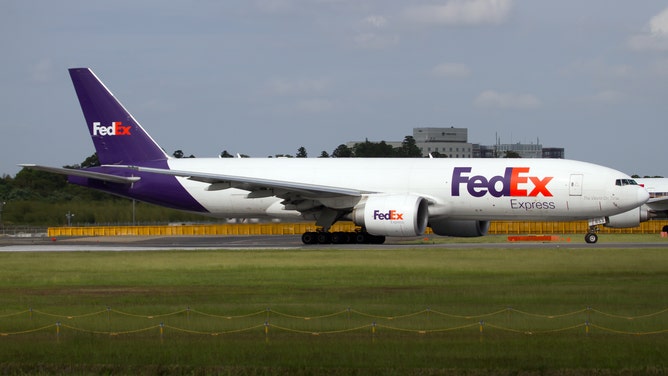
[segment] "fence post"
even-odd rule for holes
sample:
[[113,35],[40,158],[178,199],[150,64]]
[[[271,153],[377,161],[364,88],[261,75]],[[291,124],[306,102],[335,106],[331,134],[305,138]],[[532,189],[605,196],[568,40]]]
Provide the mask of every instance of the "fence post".
[[512,312],[513,308],[509,306],[508,306],[506,310],[507,314],[507,324],[510,328],[512,321]]

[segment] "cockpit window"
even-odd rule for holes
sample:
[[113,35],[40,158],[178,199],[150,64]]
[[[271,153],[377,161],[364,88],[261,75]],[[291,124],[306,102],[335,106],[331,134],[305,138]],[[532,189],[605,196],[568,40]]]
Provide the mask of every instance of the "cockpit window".
[[616,185],[619,186],[634,185],[638,185],[638,184],[635,180],[631,179],[617,179],[616,181]]

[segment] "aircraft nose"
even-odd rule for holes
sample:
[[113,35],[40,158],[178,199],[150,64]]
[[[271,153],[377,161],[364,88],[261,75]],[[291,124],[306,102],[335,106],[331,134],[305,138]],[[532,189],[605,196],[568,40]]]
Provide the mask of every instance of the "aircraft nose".
[[649,200],[649,192],[643,187],[638,187],[637,194],[637,200],[638,206],[639,206],[645,203]]

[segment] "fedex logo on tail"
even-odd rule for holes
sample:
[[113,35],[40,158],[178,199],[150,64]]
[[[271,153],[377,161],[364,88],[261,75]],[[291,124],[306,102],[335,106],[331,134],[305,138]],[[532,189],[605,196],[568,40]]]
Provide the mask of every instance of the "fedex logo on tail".
[[494,197],[535,197],[539,195],[546,197],[552,197],[553,195],[548,188],[547,185],[554,177],[539,177],[530,175],[530,167],[507,167],[503,175],[494,176],[490,178],[480,175],[476,175],[470,176],[472,167],[456,167],[453,171],[451,191],[452,196],[460,196],[460,189],[463,184],[468,192],[472,197],[482,197],[489,193]]
[[127,136],[131,135],[130,131],[132,126],[126,126],[122,125],[122,122],[114,122],[109,126],[102,126],[100,122],[93,122],[93,136]]

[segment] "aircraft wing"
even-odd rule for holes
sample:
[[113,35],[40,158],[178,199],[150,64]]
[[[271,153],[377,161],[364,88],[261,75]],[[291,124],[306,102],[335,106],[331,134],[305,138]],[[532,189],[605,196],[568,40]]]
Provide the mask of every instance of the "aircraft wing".
[[19,166],[26,168],[59,174],[64,175],[84,177],[104,181],[125,184],[131,184],[140,180],[140,177],[126,177],[98,172],[88,171],[84,169],[76,169],[52,167],[33,164],[20,164]]
[[[668,212],[668,179],[664,178],[639,178],[634,179],[649,192],[650,197],[646,204],[649,209],[658,213],[661,212]],[[661,217],[665,219],[665,216]]]
[[646,204],[650,209],[658,212],[659,211],[668,211],[668,196],[662,196],[664,197],[650,198],[649,200]]
[[193,180],[211,184],[210,189],[212,190],[230,188],[237,188],[251,191],[250,196],[262,197],[262,191],[277,191],[267,195],[274,195],[280,197],[285,197],[282,193],[300,194],[305,196],[320,197],[329,197],[342,196],[359,197],[364,194],[375,193],[374,192],[338,187],[268,179],[201,172],[174,170],[136,166],[122,165],[110,165],[104,167],[125,168],[141,172],[145,172],[183,177]]

